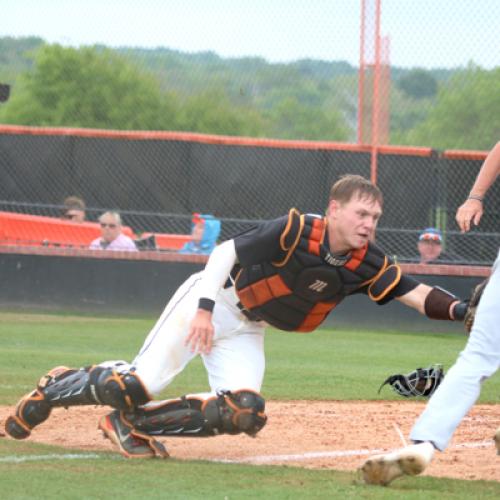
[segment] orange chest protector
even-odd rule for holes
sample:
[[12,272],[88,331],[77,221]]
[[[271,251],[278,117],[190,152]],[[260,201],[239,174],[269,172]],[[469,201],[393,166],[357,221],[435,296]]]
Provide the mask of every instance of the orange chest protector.
[[321,324],[332,309],[348,295],[371,281],[387,264],[387,257],[376,247],[366,246],[353,252],[347,257],[336,257],[330,253],[324,243],[327,226],[326,219],[312,215],[302,215],[292,208],[289,214],[289,219],[280,239],[280,245],[284,256],[280,261],[266,262],[242,268],[237,276],[235,284],[238,296],[244,309],[250,312],[252,316],[264,321],[281,330],[308,332],[314,330]]

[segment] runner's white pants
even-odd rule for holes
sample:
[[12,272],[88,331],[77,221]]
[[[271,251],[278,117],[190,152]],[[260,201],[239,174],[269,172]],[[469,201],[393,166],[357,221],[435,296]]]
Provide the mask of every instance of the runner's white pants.
[[442,451],[446,448],[455,430],[480,395],[481,383],[495,373],[500,366],[500,250],[499,252],[489,282],[483,293],[476,315],[474,324],[466,346],[455,363],[446,374],[444,380],[430,399],[424,411],[415,424],[410,434],[411,440],[430,441]]
[[[264,345],[264,331],[265,323],[249,321],[236,306],[238,300],[233,287],[220,291],[217,297],[213,315],[214,339],[212,350],[208,355],[201,354],[208,376],[211,393],[198,394],[199,397],[207,397],[221,390],[251,389],[260,393],[265,368]],[[149,392],[155,395],[164,389],[186,366],[198,354],[191,352],[191,348],[185,344],[190,323],[198,307],[199,287],[203,271],[190,276],[179,288],[169,302],[161,316],[147,337],[139,353],[132,364]]]

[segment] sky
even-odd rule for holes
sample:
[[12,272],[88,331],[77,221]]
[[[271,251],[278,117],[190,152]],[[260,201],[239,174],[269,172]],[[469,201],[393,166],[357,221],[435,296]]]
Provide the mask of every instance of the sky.
[[[74,46],[102,44],[112,47],[129,46],[150,48],[164,47],[190,53],[212,51],[223,57],[259,56],[271,62],[288,62],[305,58],[333,61],[343,60],[358,66],[360,58],[360,26],[361,0],[0,0],[0,36],[38,36],[50,43]],[[498,21],[500,17],[500,0],[381,0],[381,35],[390,38],[390,63],[395,66],[432,68],[464,66],[471,62],[488,69],[500,66],[500,38],[498,34]],[[375,0],[365,0],[373,7]],[[374,54],[368,46],[367,55]],[[367,38],[372,46],[373,38]]]

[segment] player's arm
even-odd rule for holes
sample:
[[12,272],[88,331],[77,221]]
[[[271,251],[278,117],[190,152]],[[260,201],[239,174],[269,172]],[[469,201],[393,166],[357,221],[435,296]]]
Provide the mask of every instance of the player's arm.
[[468,197],[464,203],[458,209],[456,215],[457,222],[462,232],[470,231],[472,221],[475,226],[479,224],[483,211],[483,200],[486,193],[500,173],[500,142],[498,142],[488,154],[482,166]]
[[370,286],[367,290],[369,297],[380,305],[386,304],[388,302],[395,299],[425,315],[432,319],[449,320],[456,320],[463,321],[467,310],[467,302],[461,300],[449,292],[439,287],[432,287],[422,283],[412,277],[402,273],[398,265],[390,265],[380,274],[372,281]]
[[209,257],[200,286],[200,297],[197,311],[191,323],[185,343],[191,346],[192,351],[208,354],[211,350],[213,341],[214,329],[212,321],[212,315],[217,295],[228,279],[235,264],[239,263],[244,266],[276,258],[281,249],[279,245],[280,237],[286,227],[289,216],[264,222],[237,236],[233,239],[228,240],[216,247]]
[[449,292],[439,287],[432,287],[423,283],[419,283],[415,288],[396,299],[406,305],[413,308],[432,319],[453,320],[464,320],[467,304]]
[[222,243],[215,248],[208,259],[200,286],[201,290],[198,308],[192,321],[184,344],[190,345],[192,351],[208,354],[211,350],[213,341],[214,329],[212,321],[212,316],[216,297],[218,292],[224,285],[228,278],[232,269],[237,261],[237,257],[234,240],[232,239]]

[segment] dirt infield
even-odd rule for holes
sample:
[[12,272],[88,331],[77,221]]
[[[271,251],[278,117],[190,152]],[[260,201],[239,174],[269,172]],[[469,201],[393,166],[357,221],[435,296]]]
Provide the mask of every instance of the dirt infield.
[[[403,444],[397,429],[406,437],[414,421],[423,408],[424,402],[336,402],[300,401],[278,402],[271,401],[266,403],[269,420],[267,425],[255,439],[245,435],[216,437],[200,439],[186,438],[162,438],[172,457],[180,459],[196,459],[264,464],[284,464],[309,468],[355,470],[370,453],[397,448]],[[446,452],[437,454],[436,458],[425,474],[436,476],[475,480],[482,479],[500,481],[500,458],[497,454],[491,437],[500,425],[500,405],[477,405],[464,420],[457,431],[451,445]],[[68,410],[56,409],[49,420],[36,429],[29,439],[36,442],[89,450],[113,450],[112,443],[103,439],[97,428],[98,419],[108,411],[104,408],[86,407],[75,407]],[[13,408],[0,407],[0,421],[4,421]]]

